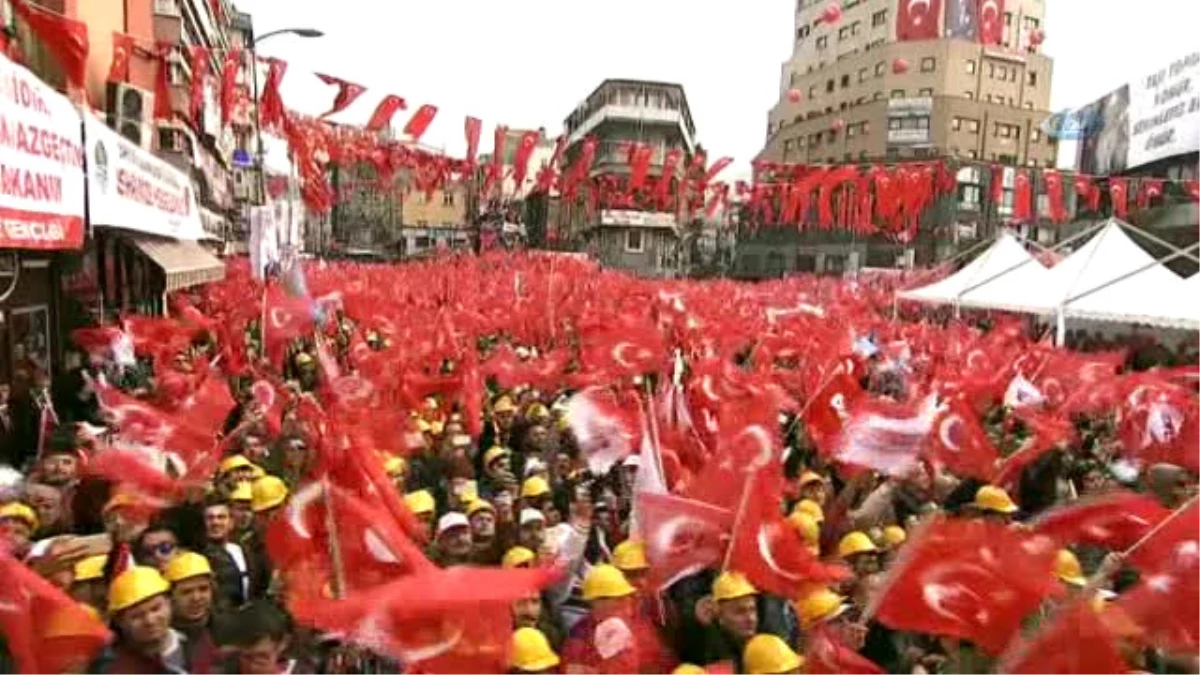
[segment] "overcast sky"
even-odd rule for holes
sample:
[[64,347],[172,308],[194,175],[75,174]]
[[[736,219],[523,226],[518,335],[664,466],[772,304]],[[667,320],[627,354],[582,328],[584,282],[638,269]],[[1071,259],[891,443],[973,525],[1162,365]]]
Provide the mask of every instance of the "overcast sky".
[[[790,52],[795,0],[435,0],[235,0],[239,9],[252,13],[257,34],[288,27],[314,27],[326,32],[320,39],[277,36],[263,43],[259,53],[290,62],[282,93],[287,106],[313,115],[328,109],[336,90],[313,77],[316,71],[364,84],[369,91],[335,121],[364,123],[381,97],[392,92],[408,100],[410,112],[423,103],[437,104],[441,111],[423,140],[459,156],[464,152],[463,117],[471,114],[484,120],[484,152],[490,145],[490,129],[499,122],[515,128],[545,127],[552,136],[560,130],[563,118],[605,77],[673,81],[685,86],[700,141],[714,155],[732,155],[742,169],[763,144],[767,109],[777,100],[780,66]],[[1044,51],[1055,59],[1052,92],[1053,109],[1081,106],[1125,82],[1144,75],[1195,48],[1200,20],[1200,0],[1047,0]]]

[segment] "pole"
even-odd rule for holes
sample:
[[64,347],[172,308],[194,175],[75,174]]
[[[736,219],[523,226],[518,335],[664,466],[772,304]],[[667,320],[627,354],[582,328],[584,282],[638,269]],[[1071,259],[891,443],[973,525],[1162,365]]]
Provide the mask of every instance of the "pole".
[[255,204],[260,205],[264,202],[265,192],[265,156],[262,137],[260,110],[258,75],[256,47],[257,40],[252,39],[249,45],[250,69],[253,91],[252,97],[256,152],[256,163],[257,167]]
[[323,478],[321,483],[322,487],[322,494],[325,505],[325,521],[327,536],[327,543],[329,551],[333,575],[332,582],[332,594],[335,599],[339,599],[345,597],[345,573],[338,535],[338,528],[332,501],[330,497],[330,487],[328,478]]

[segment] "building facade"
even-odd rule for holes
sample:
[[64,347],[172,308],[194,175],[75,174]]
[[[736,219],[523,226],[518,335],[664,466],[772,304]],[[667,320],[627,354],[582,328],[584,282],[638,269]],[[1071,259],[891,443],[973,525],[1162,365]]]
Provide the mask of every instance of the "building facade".
[[[782,64],[778,102],[769,110],[762,161],[821,165],[887,163],[944,159],[962,164],[958,194],[943,199],[924,217],[918,241],[905,246],[877,238],[863,238],[836,232],[777,232],[739,237],[739,270],[746,276],[769,276],[792,271],[838,272],[859,267],[932,262],[990,234],[1006,214],[1003,205],[987,219],[980,208],[979,192],[986,184],[988,171],[972,163],[996,163],[1010,167],[1053,167],[1057,153],[1057,142],[1042,130],[1049,113],[1053,60],[1042,54],[1032,36],[1044,27],[1044,0],[1009,0],[1004,3],[1002,44],[985,46],[978,41],[978,4],[973,0],[946,0],[938,39],[899,42],[896,38],[897,14],[909,0],[851,0],[842,4],[841,20],[831,24],[820,17],[827,4],[812,0],[798,0],[795,18],[793,55]],[[1011,195],[1012,171],[1005,171],[1006,195]],[[965,11],[974,25],[960,18]]]
[[[681,167],[686,167],[697,148],[695,127],[684,90],[679,84],[611,79],[603,81],[564,121],[567,144],[562,162],[564,167],[570,166],[579,156],[586,137],[596,137],[598,145],[590,176],[625,175],[628,171],[628,148],[631,143],[650,145],[652,149],[649,175],[660,178],[665,157],[672,150],[682,150]],[[685,257],[682,239],[684,211],[681,204],[667,212],[590,209],[584,197],[572,202],[559,204],[554,224],[557,236],[590,253],[602,264],[647,276],[677,276],[683,271]]]

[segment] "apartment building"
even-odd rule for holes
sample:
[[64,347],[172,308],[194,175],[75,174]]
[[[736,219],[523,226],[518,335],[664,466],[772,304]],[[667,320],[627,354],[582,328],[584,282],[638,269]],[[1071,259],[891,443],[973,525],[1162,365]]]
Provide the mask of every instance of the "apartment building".
[[[975,0],[945,0],[936,40],[897,41],[897,16],[910,0],[849,0],[843,3],[840,20],[832,24],[820,18],[828,3],[823,0],[798,0],[792,35],[793,55],[782,64],[778,101],[768,112],[766,136],[759,160],[805,164],[890,163],[946,158],[964,163],[997,163],[1013,167],[1053,167],[1057,153],[1056,141],[1043,132],[1042,123],[1048,118],[1053,60],[1041,53],[1034,34],[1044,28],[1045,0],[1006,0],[1002,9],[1003,35],[1000,45],[983,45],[978,39],[980,3]],[[980,221],[977,189],[985,182],[980,168],[963,168],[959,196],[965,210],[952,203],[931,213],[913,253],[891,242],[856,239],[842,233],[774,233],[759,247],[752,238],[739,241],[739,250],[761,258],[778,246],[793,247],[781,258],[800,261],[769,270],[760,264],[758,275],[799,270],[838,271],[870,264],[891,266],[898,259],[922,262],[952,254],[975,237],[988,235],[996,223]],[[972,237],[958,237],[960,230],[973,233]],[[1005,180],[1010,192],[1011,170]],[[782,236],[789,244],[772,241]]]
[[[649,174],[660,177],[666,154],[673,150],[682,150],[681,167],[685,167],[697,149],[695,126],[683,87],[677,84],[621,79],[604,80],[564,121],[567,143],[562,166],[570,166],[579,156],[586,138],[594,135],[598,143],[591,176],[622,175],[628,172],[628,148],[631,143],[648,144],[653,148]],[[683,267],[681,232],[687,223],[682,222],[682,210],[677,208],[669,212],[605,209],[589,210],[583,198],[574,203],[561,203],[556,218],[558,236],[586,249],[604,265],[648,276],[676,276]]]

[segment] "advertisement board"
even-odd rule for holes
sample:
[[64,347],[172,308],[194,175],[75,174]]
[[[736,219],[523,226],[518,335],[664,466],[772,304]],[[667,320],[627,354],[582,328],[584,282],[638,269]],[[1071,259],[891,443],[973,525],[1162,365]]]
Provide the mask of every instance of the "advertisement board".
[[1080,137],[1078,165],[1081,172],[1099,175],[1115,174],[1166,158],[1200,151],[1200,51],[1195,51],[1138,80],[1122,86],[1079,110],[1077,116],[1088,122]]
[[122,136],[91,115],[85,115],[84,124],[88,163],[87,173],[89,213],[92,224],[98,227],[115,227],[168,238],[194,240],[202,238],[204,234],[201,218],[190,177]]
[[81,118],[74,105],[23,67],[0,55],[0,248],[49,250],[78,249],[83,244],[85,226],[84,155]]

